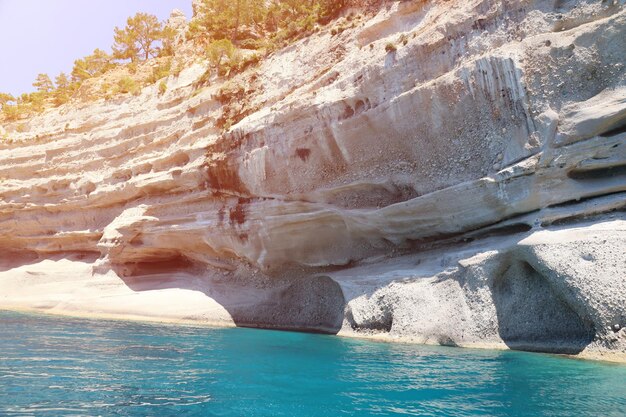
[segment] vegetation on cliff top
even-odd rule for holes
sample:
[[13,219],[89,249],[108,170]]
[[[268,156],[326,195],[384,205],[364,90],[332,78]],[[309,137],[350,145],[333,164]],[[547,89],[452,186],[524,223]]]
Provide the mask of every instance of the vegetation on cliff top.
[[[14,97],[9,94],[0,93],[0,106],[4,120],[15,121],[37,114],[49,107],[58,107],[73,99],[94,99],[100,97],[109,98],[117,94],[128,93],[138,94],[143,84],[153,84],[172,74],[172,57],[174,53],[174,31],[152,15],[143,12],[128,18],[124,28],[114,27],[114,42],[111,53],[96,48],[92,54],[76,60],[69,76],[62,72],[53,81],[48,74],[39,74],[33,84],[37,91]],[[264,0],[203,0],[199,4],[185,36],[196,51],[209,61],[210,67],[200,81],[199,85],[207,82],[211,75],[230,76],[255,64],[265,55],[299,38],[313,33],[320,25],[328,23],[347,5],[348,0],[276,0],[268,2]],[[126,70],[115,83],[102,83],[98,96],[81,94],[81,88],[87,81],[119,68]],[[161,59],[147,78],[140,80],[132,76],[137,70],[137,66],[154,58]],[[167,89],[161,83],[158,90],[162,93]],[[180,73],[180,67],[174,73]]]
[[[131,66],[154,57],[171,55],[171,45],[172,34],[155,16],[143,13],[139,13],[127,19],[127,25],[123,29],[116,27],[114,31],[114,43],[111,54],[97,48],[91,55],[75,60],[70,76],[63,72],[58,75],[53,83],[48,74],[39,74],[33,84],[37,91],[32,93],[25,93],[17,97],[6,94],[1,94],[0,105],[5,120],[14,121],[40,112],[49,106],[57,107],[63,105],[78,93],[83,83],[89,79],[100,76],[110,70],[123,65]],[[127,92],[127,88],[121,88],[116,91],[120,93]]]

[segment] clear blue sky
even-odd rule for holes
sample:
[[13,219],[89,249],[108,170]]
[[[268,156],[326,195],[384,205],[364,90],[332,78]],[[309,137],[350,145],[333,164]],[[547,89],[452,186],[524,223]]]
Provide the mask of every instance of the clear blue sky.
[[191,0],[0,0],[0,91],[17,95],[35,90],[32,85],[38,73],[48,73],[52,79],[62,71],[67,73],[71,72],[74,60],[90,54],[96,47],[110,52],[110,48],[113,43],[113,31],[115,26],[124,27],[127,18],[138,12],[145,12],[157,15],[161,21],[167,19],[171,11],[176,8],[182,10],[189,20],[191,16]]

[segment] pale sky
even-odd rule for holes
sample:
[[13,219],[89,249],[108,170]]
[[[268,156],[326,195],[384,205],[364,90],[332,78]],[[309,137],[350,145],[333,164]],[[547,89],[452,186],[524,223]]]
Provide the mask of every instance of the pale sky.
[[172,10],[176,8],[182,10],[189,20],[191,16],[191,0],[0,0],[0,91],[17,95],[35,90],[32,85],[38,73],[47,73],[53,79],[62,71],[70,74],[74,60],[90,54],[96,47],[109,52],[113,41],[113,31],[115,26],[124,27],[127,18],[138,12],[154,13],[160,20],[166,20]]

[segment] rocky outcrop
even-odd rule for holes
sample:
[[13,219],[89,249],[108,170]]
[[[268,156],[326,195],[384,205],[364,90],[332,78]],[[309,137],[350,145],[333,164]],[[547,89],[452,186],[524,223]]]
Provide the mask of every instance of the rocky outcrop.
[[161,97],[156,86],[145,88],[141,95],[52,110],[32,120],[0,150],[0,245],[3,249],[0,306],[180,319],[247,326],[301,329],[466,346],[495,346],[626,359],[626,340],[626,180],[626,12],[623,1],[470,1],[417,1],[390,3],[373,15],[354,18],[347,30],[331,31],[331,26],[265,59],[259,66],[233,79],[195,90],[205,66],[195,63],[168,81],[168,91]]
[[165,25],[165,30],[171,34],[172,40],[171,40],[173,49],[176,53],[180,53],[181,46],[185,44],[185,33],[187,32],[188,26],[187,20],[183,12],[178,9],[174,9],[171,13]]

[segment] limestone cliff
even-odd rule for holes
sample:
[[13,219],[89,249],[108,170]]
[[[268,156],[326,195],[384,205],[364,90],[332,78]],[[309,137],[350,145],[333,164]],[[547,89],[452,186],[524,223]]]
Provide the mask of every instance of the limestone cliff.
[[228,81],[214,80],[209,87],[197,89],[206,65],[198,61],[167,81],[168,91],[161,96],[156,86],[143,89],[143,94],[50,110],[28,122],[26,132],[13,134],[14,142],[0,144],[0,307],[115,316],[127,316],[307,330],[466,346],[506,346],[517,349],[575,353],[626,361],[626,51],[626,8],[624,0],[430,0],[389,3],[337,31],[331,26],[264,59],[258,66]]

